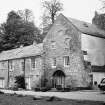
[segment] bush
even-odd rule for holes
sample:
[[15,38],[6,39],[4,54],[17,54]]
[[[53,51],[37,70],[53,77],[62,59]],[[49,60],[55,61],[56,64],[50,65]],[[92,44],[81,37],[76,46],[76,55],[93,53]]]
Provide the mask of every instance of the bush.
[[58,90],[62,90],[63,89],[61,85],[57,85],[56,88]]
[[53,96],[51,97],[50,97],[45,101],[61,101],[61,99],[57,97]]
[[15,79],[16,79],[15,83],[17,84],[17,88],[19,88],[26,89],[25,84],[25,80],[23,75],[18,75],[20,76],[16,76]]
[[18,88],[16,84],[15,85],[8,88],[9,89],[14,91],[18,91]]
[[37,87],[33,89],[36,91],[40,91],[40,89],[41,88]]
[[0,91],[0,94],[4,94],[4,92]]
[[17,97],[24,97],[24,95],[20,94],[18,94]]
[[64,88],[65,93],[66,92],[69,92],[71,89],[66,87],[67,88]]
[[49,87],[41,87],[41,91],[44,92],[51,90],[51,88]]

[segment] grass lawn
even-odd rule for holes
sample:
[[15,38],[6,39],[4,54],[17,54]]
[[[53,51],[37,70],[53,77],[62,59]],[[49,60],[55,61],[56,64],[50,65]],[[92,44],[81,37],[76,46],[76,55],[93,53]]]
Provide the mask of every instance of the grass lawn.
[[55,97],[43,97],[39,98],[41,97],[37,98],[39,97],[29,96],[25,96],[14,94],[4,94],[0,93],[0,105],[105,105],[105,103],[101,102],[87,101],[81,101],[73,100],[63,99]]

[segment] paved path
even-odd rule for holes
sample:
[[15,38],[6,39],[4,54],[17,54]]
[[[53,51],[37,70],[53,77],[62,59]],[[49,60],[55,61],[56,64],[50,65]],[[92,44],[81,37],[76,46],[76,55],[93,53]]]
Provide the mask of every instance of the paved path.
[[54,96],[62,98],[71,99],[80,100],[84,100],[99,101],[104,101],[105,103],[105,93],[103,94],[99,91],[95,92],[97,91],[80,91],[66,92],[41,92],[27,91],[19,91],[5,90],[0,90],[1,91],[6,92],[4,93],[9,93],[13,94],[14,93],[26,95],[41,96]]

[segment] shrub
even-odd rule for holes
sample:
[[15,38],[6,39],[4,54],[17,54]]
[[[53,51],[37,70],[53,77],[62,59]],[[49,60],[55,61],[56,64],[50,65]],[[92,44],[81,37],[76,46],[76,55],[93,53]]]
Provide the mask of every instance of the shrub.
[[41,88],[37,87],[33,89],[36,91],[40,91],[40,89]]
[[63,89],[61,85],[58,85],[56,86],[57,90],[62,90]]
[[4,94],[4,92],[0,91],[0,94]]
[[51,90],[51,88],[49,87],[41,87],[41,91],[44,92]]
[[53,96],[51,97],[50,97],[45,101],[61,101],[61,99],[57,97]]
[[17,97],[24,97],[24,95],[20,94],[18,94]]
[[16,79],[15,83],[17,84],[17,88],[19,88],[26,89],[25,84],[25,80],[23,75],[18,75],[20,76],[16,76],[15,79]]

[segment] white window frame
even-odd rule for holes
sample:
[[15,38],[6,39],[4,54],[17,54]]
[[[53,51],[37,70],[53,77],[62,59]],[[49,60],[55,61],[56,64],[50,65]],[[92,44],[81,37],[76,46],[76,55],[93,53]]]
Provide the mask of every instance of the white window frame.
[[4,71],[5,69],[5,61],[1,61],[3,62],[0,62],[0,70]]
[[32,57],[34,58],[31,58],[31,70],[35,70],[36,68],[36,58]]
[[9,71],[12,72],[13,70],[13,61],[11,61],[13,60],[9,61]]
[[56,42],[55,41],[51,41],[51,49],[56,49]]
[[21,69],[23,72],[25,68],[25,64],[23,60],[21,63]]
[[1,87],[0,88],[4,88],[5,86],[5,82],[4,78],[0,78],[1,83]]
[[52,68],[56,68],[56,58],[52,58]]
[[64,67],[69,67],[70,65],[70,57],[69,56],[65,56],[63,57]]

